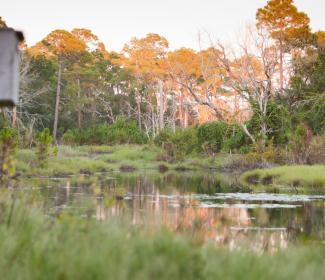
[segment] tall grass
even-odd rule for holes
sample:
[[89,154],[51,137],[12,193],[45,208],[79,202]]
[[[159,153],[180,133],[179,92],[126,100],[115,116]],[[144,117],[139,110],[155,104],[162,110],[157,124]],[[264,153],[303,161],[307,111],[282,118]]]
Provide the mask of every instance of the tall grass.
[[325,250],[324,246],[298,248],[280,252],[273,255],[259,255],[246,251],[228,251],[218,248],[211,244],[203,245],[194,243],[188,239],[165,230],[157,232],[148,232],[125,225],[120,221],[100,223],[90,218],[83,218],[62,214],[57,217],[48,217],[41,213],[34,200],[27,202],[18,197],[13,201],[9,194],[1,193],[0,229],[0,270],[2,279],[50,279],[137,279],[141,280],[152,279],[253,279],[323,279],[325,271]]
[[302,165],[295,166],[282,166],[269,169],[258,169],[246,172],[242,175],[241,180],[248,182],[253,178],[255,182],[259,182],[261,183],[266,182],[278,185],[309,187],[325,187],[325,165],[316,165],[312,166]]

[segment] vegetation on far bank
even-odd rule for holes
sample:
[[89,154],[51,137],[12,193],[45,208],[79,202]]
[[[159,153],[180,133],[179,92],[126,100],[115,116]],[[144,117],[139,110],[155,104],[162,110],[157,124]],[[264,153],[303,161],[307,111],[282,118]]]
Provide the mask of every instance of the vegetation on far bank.
[[148,145],[126,145],[104,146],[58,146],[57,154],[50,157],[46,166],[40,167],[37,162],[37,155],[35,149],[21,149],[17,151],[16,162],[16,169],[17,173],[24,177],[45,176],[51,177],[84,174],[90,175],[99,172],[121,171],[126,172],[153,170],[164,172],[170,170],[207,170],[211,169],[216,170],[221,168],[223,162],[227,156],[225,153],[214,157],[204,157],[197,154],[186,158],[180,161],[167,162],[162,159],[163,150],[157,146],[146,144]]

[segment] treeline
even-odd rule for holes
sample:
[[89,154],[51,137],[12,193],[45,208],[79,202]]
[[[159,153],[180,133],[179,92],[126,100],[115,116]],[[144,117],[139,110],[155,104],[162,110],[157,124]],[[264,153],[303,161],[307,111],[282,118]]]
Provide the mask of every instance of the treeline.
[[[242,42],[234,47],[235,51],[219,43],[211,42],[205,50],[197,51],[185,48],[169,52],[168,41],[158,34],[149,34],[144,38],[134,38],[126,44],[121,53],[109,53],[97,36],[87,29],[75,29],[70,32],[56,29],[33,47],[21,46],[21,80],[20,103],[12,110],[2,110],[1,126],[15,126],[23,146],[32,146],[35,134],[45,128],[49,128],[55,141],[73,144],[93,144],[144,143],[152,140],[161,146],[164,141],[171,142],[185,153],[198,150],[214,153],[221,150],[244,152],[259,145],[263,151],[270,144],[283,147],[311,142],[313,138],[324,135],[325,117],[325,31],[311,32],[308,16],[295,7],[292,0],[271,0],[256,13],[256,25],[246,29]],[[193,149],[182,145],[193,139]],[[212,120],[216,123],[203,124]],[[1,26],[6,27],[3,20]]]

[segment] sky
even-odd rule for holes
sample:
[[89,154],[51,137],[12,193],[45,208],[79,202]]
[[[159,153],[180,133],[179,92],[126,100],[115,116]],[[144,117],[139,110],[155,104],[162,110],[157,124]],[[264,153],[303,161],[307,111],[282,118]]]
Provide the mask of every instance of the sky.
[[[149,33],[157,33],[163,36],[169,41],[171,49],[186,47],[199,49],[198,33],[206,32],[223,41],[231,41],[239,35],[240,31],[246,24],[254,23],[256,10],[266,4],[267,0],[86,0],[2,0],[0,15],[13,28],[23,31],[28,45],[32,45],[44,38],[51,31],[57,29],[71,30],[75,28],[88,28],[102,40],[108,50],[119,52],[132,37],[143,37]],[[325,0],[294,0],[298,9],[307,13],[311,20],[311,26],[314,31],[325,30]]]

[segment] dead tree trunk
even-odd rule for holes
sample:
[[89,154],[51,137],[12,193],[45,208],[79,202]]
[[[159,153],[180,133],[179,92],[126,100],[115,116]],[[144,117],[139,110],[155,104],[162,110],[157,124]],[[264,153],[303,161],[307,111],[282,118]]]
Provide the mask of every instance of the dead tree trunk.
[[142,127],[141,120],[141,96],[138,90],[136,91],[136,95],[137,111],[138,124],[140,131]]
[[60,58],[59,59],[58,77],[57,86],[56,96],[55,111],[54,121],[53,130],[53,138],[54,142],[56,142],[57,132],[58,127],[59,111],[60,102],[61,86],[61,78],[62,66],[62,62]]
[[161,131],[164,127],[164,99],[163,86],[163,82],[160,80],[158,83],[158,103],[159,121],[159,128]]
[[81,126],[81,106],[80,101],[81,91],[80,84],[80,80],[78,77],[77,82],[77,89],[78,105],[77,111],[78,117],[78,127],[80,130]]
[[280,89],[283,90],[284,88],[284,77],[283,56],[283,43],[281,38],[280,41],[280,63],[279,67],[280,77]]

